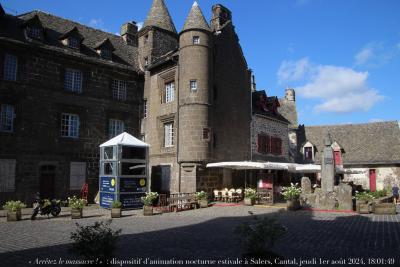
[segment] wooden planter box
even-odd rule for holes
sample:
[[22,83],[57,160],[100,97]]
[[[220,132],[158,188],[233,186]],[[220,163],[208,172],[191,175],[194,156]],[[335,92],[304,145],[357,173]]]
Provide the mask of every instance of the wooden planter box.
[[143,212],[144,216],[149,216],[153,215],[153,207],[151,206],[143,206]]
[[358,202],[356,205],[356,211],[361,214],[368,214],[372,211],[371,204],[366,202]]
[[287,200],[287,210],[293,210],[291,211],[297,210],[301,208],[300,201],[299,199],[294,199],[296,200]]
[[111,218],[120,218],[122,215],[122,209],[120,208],[112,208],[111,211]]
[[13,221],[17,221],[21,220],[21,210],[19,210],[14,212],[10,211],[7,211],[7,221],[9,222]]
[[201,209],[202,208],[207,208],[208,206],[208,200],[206,199],[204,200],[199,200],[198,203]]
[[83,210],[81,209],[77,209],[71,208],[71,218],[74,219],[81,219],[82,217]]
[[244,204],[248,206],[251,206],[255,204],[255,199],[245,198],[244,199]]

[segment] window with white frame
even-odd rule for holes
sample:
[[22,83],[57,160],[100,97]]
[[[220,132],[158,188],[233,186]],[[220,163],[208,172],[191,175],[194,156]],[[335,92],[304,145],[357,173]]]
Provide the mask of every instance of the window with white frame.
[[12,159],[0,159],[0,192],[14,192],[15,190],[15,178],[16,160]]
[[193,44],[200,44],[200,37],[198,36],[193,36]]
[[28,28],[27,26],[26,32],[27,30],[27,35],[29,38],[36,39],[41,39],[42,37],[42,28],[35,26],[29,26]]
[[71,162],[70,165],[70,190],[81,190],[82,186],[85,184],[86,180],[86,163],[84,162]]
[[79,41],[78,39],[74,37],[70,37],[69,39],[68,37],[68,46],[71,48],[75,49],[79,49]]
[[14,106],[12,105],[5,104],[1,104],[0,115],[0,131],[3,132],[13,132],[13,128],[14,112]]
[[197,91],[197,81],[195,80],[191,80],[190,83],[190,90],[193,91]]
[[164,147],[172,147],[174,144],[174,126],[173,122],[169,122],[164,124]]
[[110,138],[114,137],[124,132],[124,122],[120,120],[112,119],[110,119],[109,122],[109,138]]
[[4,80],[12,81],[16,81],[17,77],[17,69],[18,61],[16,56],[11,54],[5,54],[4,63],[4,71],[3,76]]
[[170,82],[165,84],[165,96],[164,103],[168,103],[174,101],[174,97],[175,89],[174,82]]
[[125,81],[117,80],[113,80],[112,88],[113,92],[113,98],[119,100],[125,101],[126,99],[126,83]]
[[74,114],[70,114],[64,113],[62,114],[61,123],[61,136],[64,137],[78,138],[79,136],[79,116]]
[[82,91],[82,72],[78,70],[67,68],[65,71],[65,75],[64,86],[65,90],[73,92],[81,93]]

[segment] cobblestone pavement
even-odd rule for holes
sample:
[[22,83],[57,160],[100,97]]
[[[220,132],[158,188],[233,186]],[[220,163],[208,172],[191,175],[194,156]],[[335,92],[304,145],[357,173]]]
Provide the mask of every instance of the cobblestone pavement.
[[[349,263],[362,263],[366,266],[380,266],[385,265],[400,266],[400,215],[359,215],[350,213],[328,213],[304,211],[288,212],[274,208],[235,206],[231,207],[215,207],[144,217],[141,211],[126,211],[123,218],[113,220],[112,227],[116,229],[122,228],[116,260],[131,260],[123,266],[131,266],[151,260],[156,261],[160,267],[168,260],[176,265],[182,260],[233,260],[241,259],[241,250],[233,230],[240,223],[253,220],[252,216],[276,216],[288,229],[287,234],[275,245],[275,251],[285,257],[286,266],[306,266],[331,266],[350,265]],[[50,261],[78,259],[75,255],[70,254],[70,232],[74,230],[76,222],[86,225],[102,220],[107,220],[110,216],[109,211],[92,207],[84,210],[84,219],[71,221],[68,209],[63,209],[60,217],[54,218],[41,217],[31,222],[28,214],[23,216],[23,220],[19,222],[6,222],[5,218],[0,218],[0,266],[33,266],[41,262],[40,266],[51,266]]]

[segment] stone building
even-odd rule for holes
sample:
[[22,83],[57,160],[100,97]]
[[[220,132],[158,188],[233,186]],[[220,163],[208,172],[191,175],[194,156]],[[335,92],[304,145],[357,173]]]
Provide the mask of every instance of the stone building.
[[198,4],[194,3],[181,31],[177,32],[163,0],[154,0],[143,27],[138,33],[139,63],[145,77],[144,98],[145,104],[145,115],[142,121],[141,132],[146,142],[150,144],[151,190],[161,192],[193,192],[200,189],[209,191],[222,185],[224,180],[231,179],[230,174],[206,169],[207,162],[224,161],[237,161],[250,160],[251,86],[250,73],[234,29],[231,12],[222,5],[212,6],[212,17],[210,25],[206,21]]
[[98,190],[99,144],[124,130],[139,137],[140,131],[140,112],[142,103],[144,79],[139,68],[137,43],[137,26],[133,23],[128,23],[122,26],[121,37],[88,27],[72,21],[39,11],[34,11],[16,16],[8,15],[0,7],[0,103],[1,107],[0,120],[0,202],[10,198],[31,202],[34,193],[39,192],[45,197],[55,197],[59,198],[79,192],[84,183],[88,181],[90,193],[94,193]]

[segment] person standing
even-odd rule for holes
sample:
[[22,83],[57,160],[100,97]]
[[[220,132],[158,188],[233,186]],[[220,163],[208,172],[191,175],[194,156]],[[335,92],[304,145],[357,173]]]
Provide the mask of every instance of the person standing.
[[395,184],[392,188],[392,193],[395,205],[396,203],[397,205],[399,198],[399,187],[396,185]]

